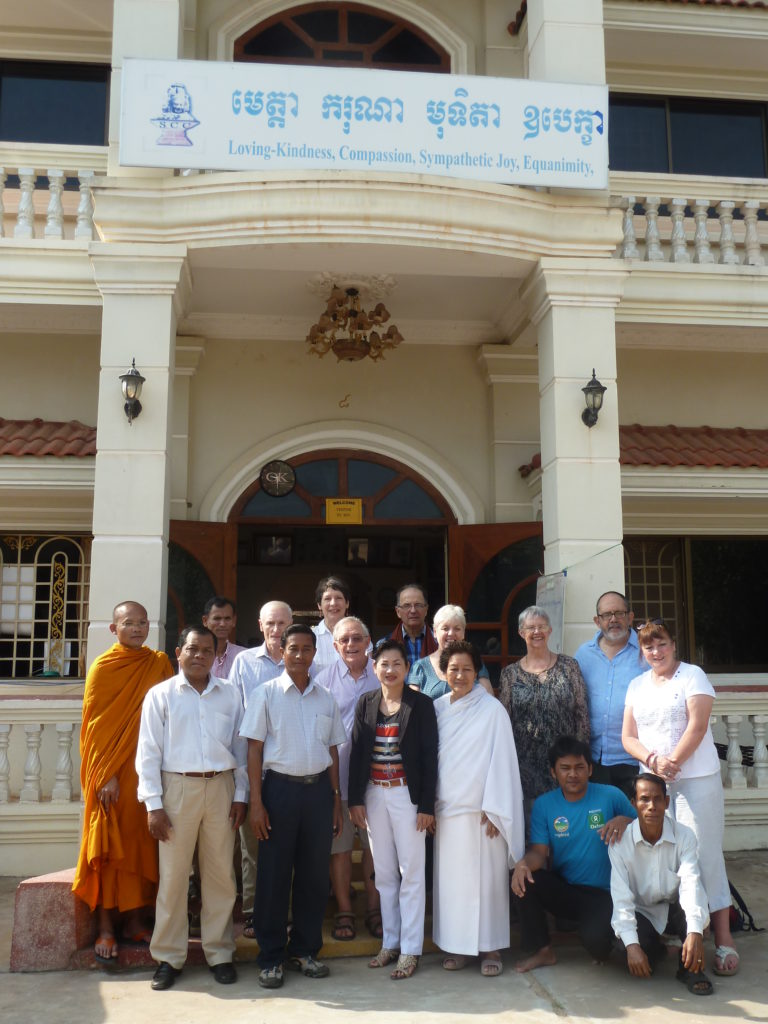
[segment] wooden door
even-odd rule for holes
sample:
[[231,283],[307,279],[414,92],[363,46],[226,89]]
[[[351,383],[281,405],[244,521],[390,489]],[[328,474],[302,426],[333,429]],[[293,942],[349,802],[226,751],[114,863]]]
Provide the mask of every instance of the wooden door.
[[449,601],[463,607],[466,613],[468,638],[477,645],[496,685],[502,668],[524,654],[523,644],[517,633],[517,616],[522,609],[535,602],[536,582],[543,569],[542,527],[540,523],[511,523],[465,526],[449,526],[448,531]]
[[169,534],[168,596],[166,617],[167,649],[175,650],[177,634],[188,624],[199,621],[206,601],[212,596],[223,595],[235,600],[237,581],[237,524],[171,520]]

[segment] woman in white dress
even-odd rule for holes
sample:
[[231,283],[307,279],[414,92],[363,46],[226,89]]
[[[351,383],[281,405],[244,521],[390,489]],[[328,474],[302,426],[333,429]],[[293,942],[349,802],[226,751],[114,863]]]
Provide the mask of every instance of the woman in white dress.
[[433,907],[433,940],[448,954],[442,962],[446,971],[463,969],[468,957],[480,955],[482,975],[492,978],[502,972],[500,950],[509,946],[509,870],[524,853],[524,826],[521,785],[514,739],[508,713],[477,681],[481,663],[478,651],[469,643],[461,641],[446,645],[441,654],[440,666],[451,692],[435,701],[438,727],[438,770]]
[[714,973],[730,976],[738,971],[740,957],[733,945],[729,922],[731,899],[722,850],[724,826],[724,805],[719,760],[709,723],[716,692],[700,667],[679,661],[673,634],[662,619],[653,619],[637,629],[640,650],[651,668],[630,683],[626,696],[622,741],[627,752],[641,763],[641,770],[652,772],[666,780],[670,797],[669,810],[673,817],[693,830],[698,840],[701,877],[708,899],[715,944]]

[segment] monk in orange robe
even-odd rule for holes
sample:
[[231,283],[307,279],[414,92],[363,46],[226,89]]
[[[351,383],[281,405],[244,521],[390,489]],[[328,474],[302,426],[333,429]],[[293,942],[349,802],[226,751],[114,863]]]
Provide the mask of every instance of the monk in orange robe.
[[110,630],[118,640],[109,650],[95,660],[88,673],[84,692],[81,737],[81,783],[84,802],[83,833],[73,892],[98,913],[98,936],[94,949],[97,959],[106,962],[118,956],[115,913],[123,914],[122,935],[132,941],[149,941],[151,934],[142,923],[142,909],[155,903],[158,879],[157,842],[149,835],[146,812],[138,800],[135,760],[143,698],[151,687],[175,674],[167,655],[144,646],[150,628],[145,608],[134,602],[123,602],[115,607]]

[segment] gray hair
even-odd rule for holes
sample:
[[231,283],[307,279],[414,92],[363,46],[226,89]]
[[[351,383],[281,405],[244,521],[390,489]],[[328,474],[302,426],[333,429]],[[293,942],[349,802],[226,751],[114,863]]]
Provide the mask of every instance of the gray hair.
[[338,621],[334,627],[333,632],[333,639],[336,640],[337,636],[345,625],[351,623],[356,623],[365,637],[370,638],[370,631],[364,622],[356,616],[346,616]]
[[433,628],[437,628],[442,623],[448,621],[457,621],[461,623],[462,628],[466,628],[466,617],[463,609],[457,605],[446,604],[438,609],[433,618]]
[[522,611],[518,618],[518,630],[522,630],[527,620],[537,617],[543,618],[548,626],[551,627],[551,620],[549,615],[546,610],[536,605],[531,605]]
[[267,610],[273,606],[279,606],[287,611],[289,617],[292,619],[293,615],[292,609],[286,602],[279,600],[272,600],[265,603],[261,608],[259,612],[259,620],[261,620],[265,617]]

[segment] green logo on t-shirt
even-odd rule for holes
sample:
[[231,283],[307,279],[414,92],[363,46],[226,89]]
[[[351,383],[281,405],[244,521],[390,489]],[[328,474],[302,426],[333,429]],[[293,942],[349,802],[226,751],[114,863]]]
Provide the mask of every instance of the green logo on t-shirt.
[[602,828],[605,824],[604,812],[601,810],[594,810],[592,811],[588,811],[588,828],[591,830],[597,830]]

